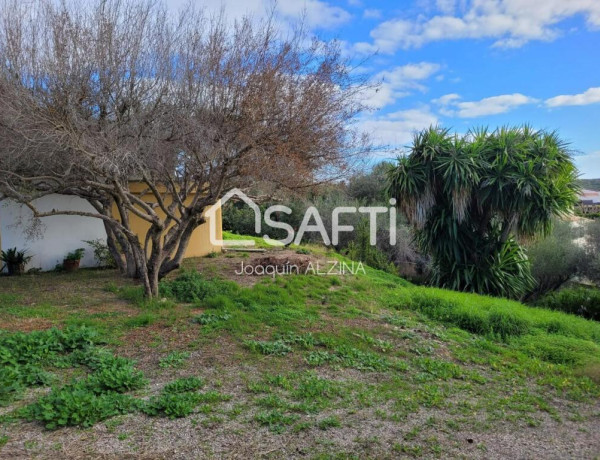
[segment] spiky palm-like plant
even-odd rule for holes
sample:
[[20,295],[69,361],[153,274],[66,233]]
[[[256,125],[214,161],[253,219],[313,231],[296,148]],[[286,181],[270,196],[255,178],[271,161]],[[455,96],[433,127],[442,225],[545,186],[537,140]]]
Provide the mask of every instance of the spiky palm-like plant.
[[509,297],[520,297],[533,285],[526,253],[516,240],[547,234],[551,228],[551,217],[566,214],[577,201],[577,170],[573,164],[567,144],[554,132],[535,130],[528,126],[500,128],[492,132],[485,129],[472,130],[462,136],[452,134],[446,129],[432,127],[416,134],[409,154],[399,159],[389,174],[389,191],[398,201],[398,205],[416,230],[416,240],[421,250],[431,255],[433,264],[432,282],[442,287]]

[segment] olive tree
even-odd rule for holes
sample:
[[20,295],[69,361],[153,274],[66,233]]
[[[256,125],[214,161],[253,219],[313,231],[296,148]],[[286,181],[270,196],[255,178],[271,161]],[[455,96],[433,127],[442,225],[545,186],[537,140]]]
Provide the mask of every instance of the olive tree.
[[[208,18],[199,11],[187,10],[176,16],[156,2],[131,0],[99,0],[84,4],[37,1],[3,3],[0,17],[0,199],[10,198],[28,206],[36,219],[58,214],[77,214],[103,220],[109,246],[122,272],[142,279],[147,296],[157,295],[159,279],[180,265],[192,233],[205,219],[202,212],[231,188],[267,182],[276,187],[301,188],[340,176],[352,156],[367,149],[366,141],[352,129],[351,121],[362,109],[359,94],[367,87],[364,79],[353,76],[336,43],[310,39],[300,25],[282,34],[270,19],[259,22],[247,18],[231,23],[224,15]],[[35,199],[51,193],[75,195],[88,200],[96,212],[62,211],[42,212],[35,207]],[[139,238],[130,225],[133,216],[147,223],[148,231]],[[143,187],[130,187],[134,181]]]
[[524,126],[513,128],[501,128],[491,132],[484,129],[471,131],[465,135],[453,135],[446,129],[432,127],[416,134],[408,155],[400,159],[390,174],[390,190],[411,224],[415,227],[417,244],[422,251],[432,256],[432,282],[446,288],[512,297],[520,297],[531,288],[533,281],[526,252],[519,243],[519,239],[548,234],[552,225],[552,217],[566,214],[577,201],[576,171],[566,144],[555,132],[540,131]]

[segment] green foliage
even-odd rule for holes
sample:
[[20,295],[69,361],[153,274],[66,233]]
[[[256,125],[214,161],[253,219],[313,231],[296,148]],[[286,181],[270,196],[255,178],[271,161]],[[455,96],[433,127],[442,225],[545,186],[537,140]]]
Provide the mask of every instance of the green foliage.
[[369,222],[365,219],[361,219],[355,227],[355,237],[348,245],[344,252],[351,260],[364,262],[371,267],[392,273],[396,273],[397,271],[393,263],[391,263],[387,255],[376,247],[370,244],[370,237]]
[[64,260],[73,261],[77,261],[82,259],[85,252],[85,248],[79,248],[70,252],[65,256]]
[[105,241],[101,239],[97,239],[93,240],[84,240],[83,242],[88,244],[93,250],[94,257],[100,267],[112,268],[116,268],[117,266],[116,262],[107,245]]
[[425,292],[419,292],[412,296],[412,306],[430,317],[443,322],[453,324],[461,328],[478,334],[495,336],[505,340],[510,337],[523,335],[531,329],[531,322],[523,315],[513,311],[495,307],[487,309],[475,309],[458,302],[448,299],[441,295]]
[[283,433],[289,425],[293,424],[299,417],[295,414],[286,414],[278,410],[259,412],[255,417],[256,421],[261,425],[266,426],[271,431],[278,434]]
[[202,380],[196,377],[189,377],[175,380],[166,385],[158,396],[153,397],[141,405],[141,410],[146,414],[152,416],[166,416],[170,418],[178,418],[185,417],[191,414],[200,403],[213,403],[228,400],[229,396],[213,391],[203,393],[195,392],[203,386]]
[[361,201],[368,205],[372,205],[387,202],[387,195],[385,187],[387,172],[392,168],[392,164],[384,161],[377,164],[373,167],[371,171],[365,172],[360,172],[350,177],[347,184],[347,193],[353,199]]
[[47,386],[57,380],[45,369],[49,367],[64,368],[83,365],[93,372],[64,386],[53,388],[51,392],[23,409],[23,415],[30,420],[40,421],[50,429],[74,425],[86,427],[112,416],[130,412],[136,409],[137,403],[133,398],[122,393],[141,388],[148,383],[141,372],[136,370],[131,360],[115,356],[108,351],[97,347],[100,339],[96,331],[86,327],[61,329],[52,329],[27,333],[0,334],[0,401],[5,403],[18,396],[21,391],[27,387],[42,385]]
[[55,429],[67,426],[78,426],[89,427],[98,422],[117,415],[133,412],[137,408],[138,404],[136,400],[130,396],[117,393],[95,393],[83,387],[77,386],[68,386],[60,389],[56,389],[27,408],[26,413],[27,419],[43,422],[48,429]]
[[336,364],[342,366],[364,371],[385,371],[392,368],[393,364],[390,360],[375,353],[365,351],[346,345],[340,345],[335,347],[330,351],[325,351],[319,350],[310,352],[306,357],[307,363],[314,366],[319,366],[325,364]]
[[219,294],[223,295],[234,294],[239,288],[235,283],[219,280],[208,280],[195,270],[192,270],[183,272],[172,281],[164,281],[160,283],[160,295],[174,298],[179,301],[191,303],[201,301],[208,297],[212,297]]
[[198,390],[204,386],[204,382],[200,378],[196,377],[189,377],[177,379],[169,383],[163,388],[163,392],[173,394],[188,392]]
[[334,428],[339,427],[341,426],[341,422],[339,418],[335,416],[330,416],[320,420],[317,424],[318,428],[322,430],[326,430],[330,428]]
[[555,364],[565,364],[575,366],[590,363],[590,357],[594,356],[596,362],[600,361],[600,346],[590,342],[576,338],[570,337],[543,335],[542,334],[525,336],[517,342],[519,349],[528,355]]
[[536,281],[535,294],[542,294],[556,288],[576,274],[586,256],[585,250],[573,241],[581,234],[568,222],[557,220],[554,224],[552,233],[545,238],[536,241],[527,246],[527,252],[531,262],[532,274]]
[[292,347],[283,341],[282,340],[270,341],[259,341],[247,340],[245,343],[248,348],[253,351],[260,353],[264,355],[271,355],[284,356],[292,351]]
[[0,251],[0,261],[4,262],[8,265],[18,265],[27,264],[31,260],[32,256],[27,254],[27,250],[19,251],[15,246],[14,248],[10,248],[5,251],[4,250]]
[[71,364],[84,364],[94,371],[88,376],[61,387],[55,388],[47,395],[25,408],[25,416],[30,420],[35,420],[44,423],[47,428],[52,429],[74,425],[87,427],[115,415],[132,412],[138,407],[138,403],[133,397],[122,394],[131,390],[142,388],[148,383],[140,371],[135,370],[132,361],[121,357],[114,356],[107,351],[94,348],[90,348],[72,353]]
[[66,354],[76,351],[87,350],[99,341],[97,333],[89,328],[84,327],[80,328],[68,328],[63,331],[56,329],[27,333],[17,333],[0,335],[0,404],[4,404],[17,397],[24,388],[32,386],[49,384],[52,380],[52,376],[43,367],[55,364],[59,364]]
[[142,407],[142,411],[146,414],[152,416],[163,415],[172,418],[178,418],[185,417],[191,414],[199,403],[199,398],[197,394],[190,392],[183,392],[181,393],[163,393],[157,397],[153,397]]
[[232,315],[228,313],[224,313],[218,314],[205,312],[193,318],[192,321],[199,324],[204,325],[215,325],[226,321],[230,319]]
[[486,129],[471,131],[464,136],[452,135],[445,129],[433,127],[416,134],[409,155],[398,160],[398,165],[390,172],[390,191],[398,200],[399,206],[416,229],[416,242],[422,251],[431,255],[433,264],[432,281],[439,286],[455,290],[476,292],[509,297],[520,297],[532,287],[533,283],[526,254],[515,240],[514,235],[531,236],[550,233],[552,216],[560,216],[573,207],[577,200],[576,170],[565,143],[554,132],[536,131],[527,126],[517,128],[502,128],[490,133]]
[[87,379],[81,381],[81,384],[95,393],[102,394],[100,393],[113,392],[122,393],[141,388],[147,384],[142,372],[135,369],[134,364],[131,360],[116,356],[104,355],[95,363],[89,367],[95,368],[95,372],[88,376]]
[[173,368],[182,367],[185,363],[185,362],[190,356],[189,352],[174,351],[159,360],[159,367],[164,368]]
[[600,325],[594,322],[565,313],[538,308],[527,307],[517,302],[508,300],[429,288],[414,287],[409,290],[407,295],[398,300],[398,308],[402,309],[408,307],[415,309],[427,316],[446,324],[456,326],[473,333],[485,335],[505,341],[517,337],[532,333],[544,333],[582,339],[600,343]]
[[574,314],[593,320],[600,321],[600,289],[586,288],[566,288],[559,291],[550,293],[538,300],[535,304],[537,306]]

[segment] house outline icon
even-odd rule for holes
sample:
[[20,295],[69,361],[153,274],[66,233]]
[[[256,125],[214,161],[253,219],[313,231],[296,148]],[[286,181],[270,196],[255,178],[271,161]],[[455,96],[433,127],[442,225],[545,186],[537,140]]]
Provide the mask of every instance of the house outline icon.
[[216,212],[233,197],[236,196],[244,202],[254,211],[255,217],[255,234],[260,235],[261,231],[262,215],[260,209],[256,203],[243,192],[237,188],[233,188],[226,193],[218,202],[208,208],[205,214],[209,222],[209,235],[210,243],[216,246],[221,246],[225,247],[230,246],[254,246],[256,241],[250,240],[241,240],[227,241],[218,239],[216,235],[217,231],[215,223]]

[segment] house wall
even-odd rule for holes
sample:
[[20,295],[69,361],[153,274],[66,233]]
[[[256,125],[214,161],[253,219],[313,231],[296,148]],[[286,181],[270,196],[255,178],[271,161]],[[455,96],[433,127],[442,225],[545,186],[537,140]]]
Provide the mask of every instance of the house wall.
[[[34,256],[25,269],[40,268],[45,271],[54,269],[57,263],[62,263],[64,257],[68,252],[81,247],[87,248],[81,263],[81,267],[92,267],[96,265],[92,249],[82,240],[107,239],[103,224],[100,219],[77,216],[49,216],[41,219],[42,226],[35,238],[28,238],[25,230],[31,221],[32,213],[27,207],[8,200],[0,203],[0,250],[15,247],[21,250],[27,248],[29,254]],[[94,208],[82,198],[62,195],[50,195],[34,202],[39,211],[67,210],[95,212]],[[192,235],[185,257],[201,257],[213,252],[220,252],[221,247],[211,245],[209,238],[209,223],[205,223],[197,228]],[[130,224],[142,242],[149,224],[135,215],[131,215]],[[216,216],[217,239],[222,239],[222,216],[220,208]]]
[[[106,239],[106,234],[102,223],[99,219],[77,216],[52,216],[41,219],[42,224],[36,238],[28,238],[25,230],[31,222],[32,214],[31,209],[8,200],[0,203],[0,248],[4,250],[15,247],[21,250],[27,248],[29,254],[34,256],[25,269],[40,268],[45,271],[54,269],[57,263],[61,263],[67,253],[81,247],[87,248],[81,263],[82,268],[96,265],[91,248],[83,240]],[[34,202],[39,211],[68,210],[95,212],[94,208],[82,198],[62,195],[50,195],[39,199]]]
[[[185,258],[196,257],[202,257],[213,252],[220,252],[223,248],[211,244],[209,236],[210,222],[207,222],[196,229],[191,236],[189,244],[185,254]],[[131,229],[137,234],[143,244],[146,233],[150,226],[150,223],[130,212],[129,217]],[[222,213],[220,207],[215,214],[217,234],[217,239],[222,239]],[[130,182],[130,191],[137,193],[142,193],[148,188],[145,184],[138,182]],[[148,193],[140,198],[147,203],[155,202],[156,200],[153,194]],[[165,219],[165,214],[158,206],[153,210],[161,219]],[[119,215],[116,205],[113,205],[112,212],[115,217]],[[190,204],[193,198],[191,197],[185,201],[186,206]],[[165,202],[166,207],[171,204],[171,201],[168,197]]]

